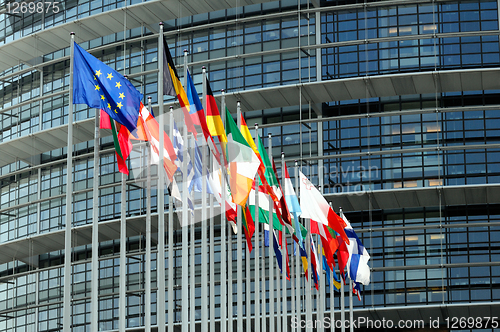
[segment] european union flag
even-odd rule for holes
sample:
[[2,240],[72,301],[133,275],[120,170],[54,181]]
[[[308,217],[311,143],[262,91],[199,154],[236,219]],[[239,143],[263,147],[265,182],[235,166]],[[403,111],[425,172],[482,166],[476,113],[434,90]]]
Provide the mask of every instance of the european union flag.
[[141,101],[143,96],[131,83],[120,74],[103,63],[83,49],[75,42],[74,45],[74,69],[73,92],[73,104],[87,104],[89,107],[102,109],[113,119],[124,126],[132,133],[137,125]]

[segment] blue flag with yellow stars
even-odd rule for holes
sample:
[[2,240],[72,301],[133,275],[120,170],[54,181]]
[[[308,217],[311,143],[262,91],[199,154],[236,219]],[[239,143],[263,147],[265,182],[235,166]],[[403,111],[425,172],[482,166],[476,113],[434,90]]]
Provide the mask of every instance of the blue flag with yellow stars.
[[102,109],[113,119],[124,126],[132,133],[137,125],[142,95],[131,83],[120,74],[106,65],[83,49],[75,42],[74,45],[74,69],[73,92],[73,104],[87,104],[89,107]]

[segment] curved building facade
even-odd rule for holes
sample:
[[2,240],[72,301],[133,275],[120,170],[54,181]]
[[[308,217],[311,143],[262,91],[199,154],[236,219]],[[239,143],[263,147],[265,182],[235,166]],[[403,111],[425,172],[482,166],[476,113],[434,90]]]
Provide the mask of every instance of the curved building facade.
[[[225,89],[225,105],[235,114],[238,100],[248,124],[258,123],[261,137],[266,137],[281,173],[281,152],[293,178],[299,166],[337,210],[341,207],[370,254],[371,284],[362,288],[362,299],[353,301],[355,319],[424,322],[403,327],[494,331],[499,326],[500,298],[500,170],[500,76],[499,2],[490,0],[346,1],[312,0],[160,1],[70,0],[48,6],[41,13],[25,2],[3,4],[0,13],[0,331],[195,331],[328,330],[320,324],[310,328],[308,321],[324,322],[334,307],[335,319],[341,319],[339,293],[331,291],[322,276],[319,293],[305,279],[289,244],[292,280],[283,282],[278,270],[269,273],[269,249],[262,246],[262,227],[250,255],[243,240],[216,216],[190,226],[188,244],[170,208],[168,191],[159,188],[156,167],[152,168],[152,185],[148,187],[145,173],[133,170],[148,168],[148,145],[136,143],[127,163],[132,170],[124,179],[118,171],[111,133],[102,130],[96,142],[95,110],[79,104],[70,109],[70,32],[75,32],[75,41],[106,64],[126,76],[145,97],[151,97],[153,111],[177,104],[172,97],[158,97],[158,22],[164,22],[164,34],[182,79],[185,60],[201,94],[203,65],[218,103]],[[198,202],[195,218],[200,218],[202,209]],[[157,206],[163,192],[164,208]],[[365,323],[355,329],[371,329]]]

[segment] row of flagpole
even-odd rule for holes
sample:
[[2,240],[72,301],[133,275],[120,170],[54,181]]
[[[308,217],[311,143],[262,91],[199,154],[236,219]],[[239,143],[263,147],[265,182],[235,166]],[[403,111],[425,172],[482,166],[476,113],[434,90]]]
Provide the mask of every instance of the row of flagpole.
[[[259,213],[258,187],[255,194],[256,239],[254,276],[255,294],[255,329],[264,331],[287,330],[288,318],[287,249],[285,227],[281,231],[282,250],[281,255],[281,282],[274,275],[275,241],[273,222],[273,199],[269,196],[270,247],[267,263],[270,278],[266,278],[266,259],[264,253],[260,272]],[[173,222],[173,197],[169,195],[168,232],[165,231],[164,191],[166,180],[161,164],[165,157],[164,137],[163,84],[159,83],[158,88],[159,143],[158,202],[157,305],[157,325],[160,330],[166,330],[165,312],[168,312],[168,330],[173,332],[174,306],[173,263],[174,259]],[[181,318],[182,332],[195,329],[195,246],[195,220],[188,222],[192,217],[188,210],[188,158],[183,158],[181,172],[184,178],[182,194],[182,275]],[[207,198],[206,168],[208,151],[202,147],[202,207],[201,244],[202,248],[201,311],[201,323],[205,326],[210,322],[211,331],[215,328],[214,271],[213,265],[214,249],[214,225],[213,196],[210,197],[209,217],[206,210]],[[227,222],[225,205],[227,172],[222,166],[221,187],[221,218],[220,331],[233,331],[232,257],[233,253],[232,236],[226,235]],[[119,321],[119,331],[126,329],[126,182],[123,174],[121,184],[120,260]],[[145,265],[146,269],[145,322],[146,331],[151,329],[151,209],[151,175],[148,160],[147,183],[146,250]],[[98,270],[98,231],[99,115],[96,111],[96,128],[94,158],[94,202],[92,244],[92,275],[94,281]],[[242,225],[241,208],[237,208],[237,255],[236,326],[239,331],[243,329],[243,298]],[[70,89],[70,106],[68,126],[68,170],[65,244],[66,252],[71,253],[72,151],[72,89]],[[297,248],[296,258],[291,260],[295,265],[295,276],[290,275],[291,281],[295,278],[295,285],[291,284],[292,316],[301,317],[302,301],[299,273],[299,256]],[[66,330],[71,324],[71,303],[70,299],[71,255],[65,257],[65,281],[63,307],[63,325]],[[306,272],[305,301],[306,321],[312,321],[312,302],[310,268]],[[93,329],[98,326],[98,282],[92,282],[91,313]],[[250,317],[250,261],[248,252],[245,260],[246,274],[246,317],[248,328]],[[168,284],[165,286],[165,234],[168,234]],[[207,223],[208,219],[210,232],[210,274],[207,270]],[[321,318],[326,298],[325,294],[317,293],[320,305],[317,311]],[[163,54],[163,26],[161,23],[158,45],[158,53]],[[185,122],[183,132],[184,152],[190,146]],[[206,110],[206,72],[203,68],[203,103]],[[163,81],[164,62],[159,60],[159,82]],[[268,136],[268,158],[272,161],[272,137]],[[225,100],[223,92],[221,101],[222,109],[222,122],[225,123]],[[241,108],[238,102],[237,109],[238,128],[241,129]],[[266,305],[266,281],[269,281],[269,311]],[[210,303],[207,302],[207,274],[210,279]],[[173,113],[171,109],[170,114],[170,137],[173,137]],[[350,281],[350,316],[352,321],[352,281]],[[281,155],[282,182],[285,182],[283,170],[285,166],[284,155]],[[295,177],[297,192],[299,188],[299,173],[297,163]],[[305,241],[306,252],[311,252],[311,242]],[[184,54],[184,66],[187,78],[187,53]],[[165,288],[168,295],[168,310],[165,310]],[[307,255],[307,266],[312,268],[311,255]],[[312,236],[310,222],[306,226],[309,236]],[[74,34],[72,34],[71,53],[73,62],[73,46]],[[73,64],[71,64],[70,75],[72,81]],[[259,136],[256,125],[256,143]],[[324,279],[321,288],[326,289]],[[342,307],[344,293],[342,283]],[[333,291],[330,300],[333,305]],[[278,295],[275,301],[275,288]],[[215,158],[210,154],[211,162]],[[266,321],[269,314],[269,325]],[[152,111],[150,101],[148,105]]]

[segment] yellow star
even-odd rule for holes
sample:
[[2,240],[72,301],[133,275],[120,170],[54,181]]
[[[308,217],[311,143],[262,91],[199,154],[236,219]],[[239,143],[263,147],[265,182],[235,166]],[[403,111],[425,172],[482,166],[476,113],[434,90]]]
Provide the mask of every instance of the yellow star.
[[117,107],[121,109],[122,107],[123,106],[121,102],[119,102],[118,104],[117,102]]
[[96,74],[99,78],[101,74],[102,75],[101,71],[99,70],[97,70],[96,73]]
[[115,86],[116,88],[120,88],[121,87],[121,83],[119,82],[117,82]]
[[107,76],[107,78],[111,80],[113,78],[112,73],[108,73]]
[[124,97],[124,93],[120,93],[119,96],[120,99],[123,99]]
[[99,85],[95,85],[95,90],[98,90],[99,92],[100,88]]
[[101,100],[105,100],[105,99],[104,95],[101,95]]
[[107,106],[110,110],[111,108],[111,107],[109,103],[108,102]]

